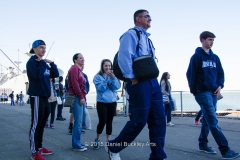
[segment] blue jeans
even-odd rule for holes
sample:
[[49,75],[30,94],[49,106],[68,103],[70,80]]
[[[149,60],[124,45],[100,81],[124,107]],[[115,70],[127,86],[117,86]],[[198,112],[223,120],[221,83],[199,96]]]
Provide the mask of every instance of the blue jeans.
[[171,122],[171,117],[172,107],[170,102],[166,105],[165,106],[165,114],[167,118],[167,123]]
[[20,106],[24,105],[23,104],[23,100],[24,99],[20,98]]
[[156,159],[161,160],[167,157],[163,149],[165,144],[166,124],[162,95],[160,87],[156,78],[147,81],[139,82],[135,85],[131,85],[130,79],[127,83],[127,89],[130,96],[129,100],[129,104],[130,120],[126,124],[118,136],[113,140],[109,141],[109,143],[122,144],[118,146],[114,146],[110,144],[109,149],[110,151],[116,153],[128,146],[123,144],[131,143],[135,139],[145,126],[148,122],[149,136],[150,142],[153,145],[149,145],[151,149],[150,159]]
[[85,119],[85,115],[86,103],[83,105],[83,114],[82,118],[83,116],[82,121],[82,128],[85,129],[86,129]]
[[83,109],[84,105],[81,106],[80,104],[80,100],[79,97],[76,97],[76,99],[74,103],[73,112],[74,120],[74,124],[72,130],[72,148],[74,149],[78,149],[82,147],[81,138],[82,123]]
[[[63,103],[59,105],[58,104],[57,113],[57,118],[62,118],[62,115]],[[62,97],[61,100],[63,101]]]
[[200,92],[195,95],[195,98],[198,104],[200,105],[203,116],[201,130],[201,131],[198,141],[199,139],[199,147],[206,147],[208,142],[207,136],[208,136],[210,130],[215,140],[219,147],[221,154],[225,154],[230,148],[228,146],[228,142],[226,138],[219,127],[218,126],[218,120],[216,114],[216,108],[217,100],[217,96],[214,95],[213,92],[207,91],[203,91],[205,92]]
[[[82,123],[82,129],[86,129],[85,116],[85,109],[88,109],[86,108],[86,104],[85,102],[83,109],[83,114],[82,118],[83,116]],[[70,107],[69,113],[73,113],[73,107]]]
[[14,98],[11,98],[11,107],[13,105],[14,107]]

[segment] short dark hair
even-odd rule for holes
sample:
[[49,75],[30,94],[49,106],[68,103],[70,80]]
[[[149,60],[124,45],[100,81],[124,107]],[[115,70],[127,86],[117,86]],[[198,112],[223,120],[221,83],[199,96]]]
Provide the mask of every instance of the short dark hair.
[[59,76],[59,82],[62,82],[63,81],[63,77],[61,76]]
[[74,55],[72,59],[74,64],[75,64],[75,60],[79,59],[78,58],[78,55],[81,53],[78,53],[74,54]]
[[216,38],[216,36],[211,32],[207,31],[203,31],[200,35],[200,43],[203,38],[205,40],[210,37],[211,38]]
[[103,75],[104,71],[103,66],[105,62],[110,62],[111,66],[112,69],[112,64],[111,60],[107,59],[103,59],[101,62],[100,71],[98,73],[99,75]]
[[139,10],[137,10],[134,14],[133,19],[134,17],[134,23],[136,23],[136,17],[137,17],[144,12],[149,12],[147,10],[141,9]]

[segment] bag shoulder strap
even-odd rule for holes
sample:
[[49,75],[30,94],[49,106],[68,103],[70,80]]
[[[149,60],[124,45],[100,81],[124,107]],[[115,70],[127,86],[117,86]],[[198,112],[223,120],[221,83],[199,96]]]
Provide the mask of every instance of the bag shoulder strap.
[[151,40],[151,39],[148,38],[149,44],[151,44],[152,47],[155,51],[155,48]]
[[153,52],[152,49],[156,50],[155,49],[155,48],[151,40],[151,39],[148,38],[149,44],[152,54],[153,57],[154,55],[153,59],[154,57],[157,61],[158,63],[158,58],[156,56]]
[[135,28],[131,28],[131,29],[128,30],[134,30],[135,31],[138,38],[138,43],[136,47],[137,52],[139,49],[139,48],[140,34],[143,33]]

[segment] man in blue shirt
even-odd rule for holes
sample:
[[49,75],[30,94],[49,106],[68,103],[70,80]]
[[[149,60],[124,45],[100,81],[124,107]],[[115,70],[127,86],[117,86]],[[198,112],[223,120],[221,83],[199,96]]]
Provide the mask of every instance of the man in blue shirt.
[[12,92],[9,96],[11,99],[11,106],[15,106],[14,101],[14,91],[12,91]]
[[220,93],[221,90],[224,86],[224,72],[222,67],[221,62],[218,56],[212,52],[211,48],[213,45],[215,35],[209,31],[205,31],[200,34],[200,42],[202,43],[202,47],[196,48],[195,54],[191,57],[188,69],[186,73],[190,90],[190,91],[195,97],[195,99],[200,106],[203,116],[202,121],[201,132],[199,138],[199,151],[211,154],[217,154],[214,150],[208,146],[208,141],[207,137],[210,130],[219,148],[222,155],[222,159],[234,159],[238,157],[240,153],[236,153],[229,148],[227,139],[223,134],[221,130],[218,126],[218,120],[216,115],[216,111],[217,97]]
[[22,90],[19,95],[20,102],[20,106],[24,105],[23,104],[23,97]]
[[[117,137],[109,142],[109,145],[105,147],[106,150],[109,154],[110,159],[120,160],[119,152],[130,144],[138,135],[142,130],[147,123],[148,123],[150,142],[148,143],[151,149],[150,160],[156,159],[161,160],[166,159],[166,155],[164,151],[164,145],[166,129],[166,123],[163,103],[161,90],[158,82],[157,78],[147,80],[143,81],[139,81],[135,76],[133,69],[133,60],[137,57],[144,55],[154,54],[154,50],[153,46],[149,44],[148,37],[150,34],[146,32],[151,25],[151,18],[147,10],[139,10],[134,13],[134,19],[135,27],[140,33],[140,39],[139,41],[135,31],[131,29],[124,33],[120,38],[120,46],[118,54],[118,63],[125,78],[127,78],[127,91],[129,94],[129,107],[130,121],[128,121],[123,129]],[[139,49],[136,51],[136,47],[139,42]]]
[[12,92],[9,96],[11,99],[11,106],[12,106],[16,105],[14,103],[14,91],[12,91]]

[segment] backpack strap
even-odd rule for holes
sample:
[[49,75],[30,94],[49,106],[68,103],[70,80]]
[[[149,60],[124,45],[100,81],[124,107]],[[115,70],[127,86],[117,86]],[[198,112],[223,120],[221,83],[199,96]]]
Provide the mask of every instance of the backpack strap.
[[131,29],[128,30],[134,30],[135,31],[138,38],[138,43],[136,47],[137,52],[139,49],[139,48],[140,34],[143,33],[135,28],[131,28]]

